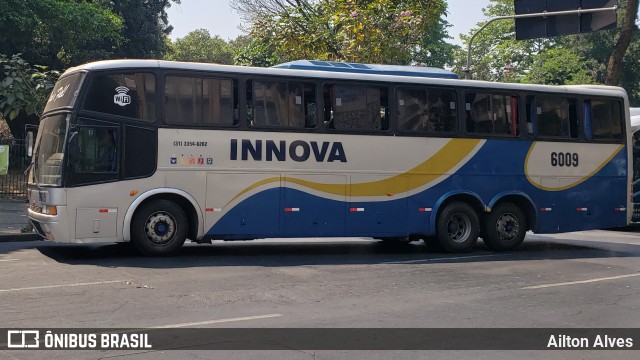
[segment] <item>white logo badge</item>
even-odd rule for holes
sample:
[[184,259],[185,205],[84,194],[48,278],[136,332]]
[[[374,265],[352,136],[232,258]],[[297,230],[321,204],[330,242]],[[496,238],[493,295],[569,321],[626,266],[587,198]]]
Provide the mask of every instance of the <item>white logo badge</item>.
[[39,340],[39,335],[40,335],[38,330],[8,330],[7,334],[8,340],[7,348],[39,348],[40,341]]
[[130,90],[126,87],[122,86],[115,88],[116,93],[117,93],[114,97],[114,103],[118,105],[123,107],[130,104],[131,102],[131,97],[127,94]]

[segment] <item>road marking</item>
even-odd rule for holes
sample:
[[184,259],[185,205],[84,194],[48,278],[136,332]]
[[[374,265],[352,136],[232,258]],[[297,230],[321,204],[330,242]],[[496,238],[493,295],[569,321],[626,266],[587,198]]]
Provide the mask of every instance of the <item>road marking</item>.
[[9,292],[22,291],[31,290],[50,289],[55,288],[74,287],[100,285],[116,283],[123,283],[127,280],[114,280],[110,281],[103,281],[97,282],[79,283],[56,285],[39,286],[33,287],[16,288],[4,289],[0,289],[0,293],[5,292]]
[[604,281],[613,280],[625,278],[634,277],[640,276],[640,273],[633,273],[635,274],[630,274],[608,277],[591,279],[579,281],[548,284],[533,286],[525,287],[520,289],[537,289],[555,287],[569,285],[583,284]]
[[426,262],[439,261],[457,260],[475,258],[488,257],[505,256],[508,254],[489,254],[485,255],[477,255],[469,256],[453,257],[441,258],[419,259],[415,260],[399,261],[383,262],[383,264],[406,264]]
[[207,325],[222,323],[243,321],[264,319],[280,317],[284,315],[280,314],[268,314],[266,315],[262,315],[252,316],[221,319],[206,321],[186,323],[182,323],[154,326],[150,327],[150,329],[158,329],[179,328],[190,327],[194,326]]
[[6,262],[17,261],[20,259],[0,259],[0,262]]

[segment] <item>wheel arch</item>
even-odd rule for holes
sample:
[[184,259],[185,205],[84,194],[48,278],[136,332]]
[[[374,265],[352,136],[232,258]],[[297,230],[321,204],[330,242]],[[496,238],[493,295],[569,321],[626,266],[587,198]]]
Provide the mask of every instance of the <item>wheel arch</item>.
[[136,198],[132,204],[128,208],[124,218],[122,233],[123,240],[126,242],[131,242],[131,224],[134,214],[141,205],[154,200],[162,199],[172,201],[179,205],[184,210],[187,217],[189,227],[187,235],[187,239],[196,240],[204,236],[204,219],[198,203],[194,197],[182,190],[171,188],[159,188],[145,192]]
[[475,193],[468,191],[453,191],[443,194],[434,205],[431,215],[430,222],[430,228],[434,234],[435,232],[437,221],[437,219],[440,213],[449,203],[457,201],[463,202],[469,204],[478,214],[481,217],[486,208],[480,196]]
[[527,219],[528,230],[535,230],[537,222],[538,216],[537,210],[532,199],[527,195],[521,192],[512,191],[510,192],[505,192],[498,194],[492,198],[488,205],[489,212],[497,205],[504,202],[511,202],[520,208],[524,212]]

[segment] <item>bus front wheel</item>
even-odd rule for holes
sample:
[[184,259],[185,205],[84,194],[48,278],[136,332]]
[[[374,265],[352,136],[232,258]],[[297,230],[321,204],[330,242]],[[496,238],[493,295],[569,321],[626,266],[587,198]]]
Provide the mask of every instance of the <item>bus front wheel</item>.
[[505,251],[514,249],[523,242],[527,229],[527,223],[526,218],[522,210],[517,205],[507,202],[498,205],[486,216],[483,234],[483,239],[486,245],[490,248],[497,251]]
[[470,205],[460,202],[454,202],[447,205],[438,216],[437,223],[436,236],[440,245],[445,251],[452,252],[466,252],[472,250],[478,240],[479,230],[479,219],[478,215]]
[[186,215],[182,208],[173,202],[166,200],[155,200],[144,205],[136,211],[132,224],[132,241],[134,245],[141,253],[151,256],[167,255],[176,250],[183,245],[186,239],[188,223]]

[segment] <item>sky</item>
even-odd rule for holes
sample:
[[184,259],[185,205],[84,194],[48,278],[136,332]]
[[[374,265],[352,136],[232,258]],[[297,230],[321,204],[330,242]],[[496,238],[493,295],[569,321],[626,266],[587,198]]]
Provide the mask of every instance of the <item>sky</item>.
[[[229,0],[181,0],[182,4],[172,3],[168,11],[169,23],[175,27],[170,37],[174,40],[183,37],[193,30],[203,28],[208,30],[212,36],[217,35],[226,40],[231,40],[243,33],[239,28],[241,20],[237,12],[230,7]],[[485,19],[482,13],[482,8],[487,6],[490,0],[448,0],[449,7],[447,19],[453,26],[448,32],[453,38],[452,43],[460,45],[459,33],[465,34],[480,21]]]

